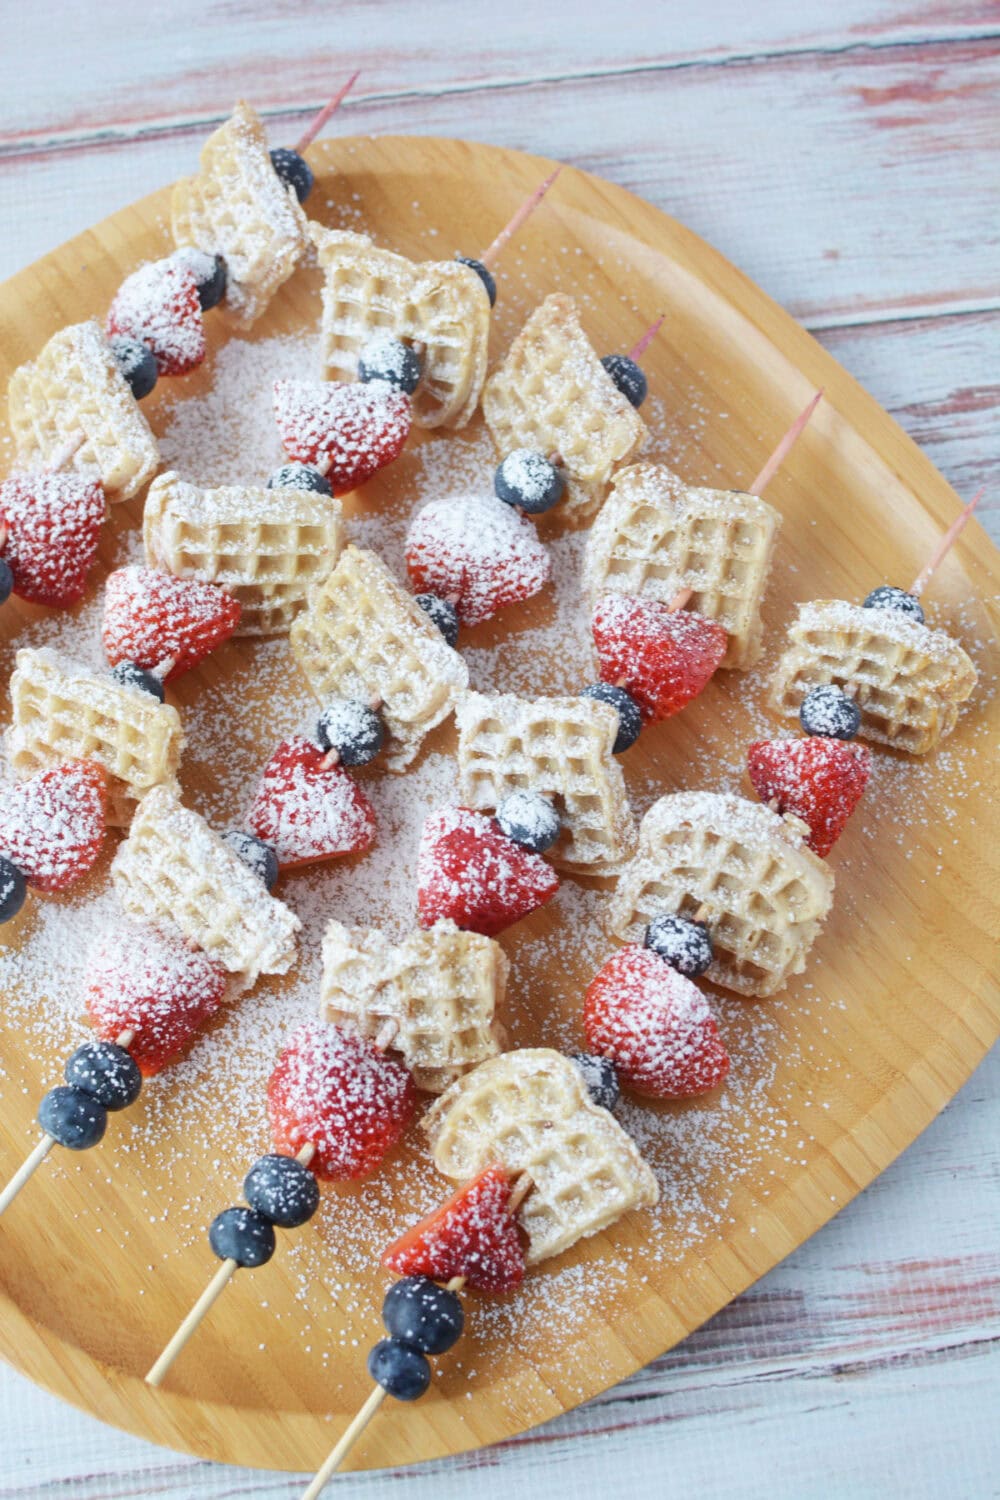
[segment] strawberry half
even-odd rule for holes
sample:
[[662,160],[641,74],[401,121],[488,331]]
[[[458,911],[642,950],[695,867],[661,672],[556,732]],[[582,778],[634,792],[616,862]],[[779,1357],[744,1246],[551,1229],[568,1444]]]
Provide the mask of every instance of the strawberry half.
[[91,869],[103,845],[106,823],[106,777],[102,766],[84,760],[70,760],[21,782],[0,786],[0,852],[16,864],[32,886],[53,893],[69,887]]
[[36,473],[14,476],[0,485],[0,524],[6,527],[7,537],[0,549],[12,572],[15,592],[28,602],[67,608],[79,602],[85,593],[87,578],[95,557],[106,512],[104,493],[100,483],[69,473]]
[[752,742],[747,753],[749,777],[761,801],[774,803],[778,812],[792,814],[802,819],[810,829],[808,845],[819,857],[825,857],[833,846],[863,794],[871,770],[871,756],[866,747],[832,738],[810,736],[805,738]]
[[540,540],[532,523],[498,498],[487,495],[462,495],[430,502],[413,518],[407,538],[406,563],[413,591],[452,598],[461,624],[471,627],[486,620],[504,606],[532,597],[548,582],[551,572],[550,552]]
[[335,495],[358,487],[397,457],[405,443],[411,427],[412,410],[409,396],[381,382],[350,384],[280,380],[274,384],[274,410],[281,441],[291,459],[309,465],[329,462],[326,474]]
[[422,1275],[442,1283],[461,1275],[473,1289],[495,1293],[510,1291],[520,1284],[525,1274],[525,1260],[514,1214],[510,1211],[511,1183],[503,1168],[491,1165],[459,1190],[448,1200],[403,1235],[382,1254],[382,1264],[402,1275]]
[[660,1098],[681,1098],[705,1093],[721,1084],[729,1072],[730,1060],[704,995],[697,987],[648,948],[630,944],[613,955],[593,979],[585,995],[583,1017],[588,1050],[613,1061],[623,1081],[639,1094]]
[[676,713],[701,692],[725,655],[728,635],[720,625],[688,610],[673,610],[659,601],[626,595],[605,594],[598,600],[593,619],[593,635],[602,680],[623,686],[639,705],[645,722],[659,721]]
[[169,573],[134,564],[117,570],[107,576],[102,636],[106,657],[111,666],[125,660],[149,671],[170,657],[175,663],[164,679],[167,683],[191,668],[232,635],[240,619],[241,605],[217,584],[178,578]]
[[181,376],[203,362],[206,352],[203,318],[196,277],[189,264],[175,256],[143,265],[123,282],[112,303],[107,318],[106,330],[109,337],[119,335],[134,338],[145,344],[153,354],[160,376]]
[[201,950],[189,948],[180,933],[150,924],[129,924],[117,927],[114,934],[98,942],[90,954],[85,985],[85,1005],[88,1013],[101,1038],[112,1041],[126,1029],[135,1032],[128,1048],[144,1076],[152,1076],[181,1054],[223,1002],[228,975]]
[[559,888],[559,876],[543,857],[518,845],[504,834],[492,818],[465,808],[446,808],[431,814],[423,825],[417,865],[418,911],[420,924],[427,928],[440,919],[452,919],[460,928],[492,937],[549,901]]
[[325,752],[304,737],[296,736],[280,743],[265,768],[251,804],[247,820],[249,830],[274,848],[281,868],[311,863],[335,856],[368,850],[374,838],[376,826],[375,812],[365,793],[342,766],[323,767]]
[[409,1071],[355,1031],[312,1019],[297,1029],[282,1052],[269,1081],[267,1096],[275,1149],[294,1156],[308,1143],[316,1148],[310,1167],[322,1179],[338,1181],[365,1177],[374,1170],[403,1133],[415,1110],[416,1089]]

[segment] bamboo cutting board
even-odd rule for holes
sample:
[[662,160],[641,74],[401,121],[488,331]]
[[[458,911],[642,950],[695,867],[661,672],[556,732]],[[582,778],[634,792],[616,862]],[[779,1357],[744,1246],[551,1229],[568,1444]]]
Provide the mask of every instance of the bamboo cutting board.
[[[671,1347],[813,1233],[910,1143],[963,1083],[1000,1031],[994,957],[998,835],[994,777],[997,708],[992,681],[998,556],[974,522],[933,583],[930,620],[955,632],[980,666],[981,688],[945,747],[919,764],[876,748],[872,792],[832,854],[837,902],[804,975],[773,1001],[749,1003],[719,994],[715,1008],[735,1063],[728,1087],[696,1105],[627,1106],[623,1118],[660,1175],[664,1202],[533,1273],[522,1292],[501,1306],[469,1299],[469,1331],[420,1404],[386,1407],[352,1454],[356,1467],[387,1466],[460,1451],[514,1434],[592,1396]],[[100,1417],[163,1444],[222,1461],[286,1469],[314,1468],[369,1389],[363,1354],[380,1333],[381,1245],[443,1194],[413,1130],[407,1145],[365,1188],[327,1190],[316,1221],[282,1240],[270,1266],[239,1275],[158,1394],[141,1377],[215,1267],[203,1232],[267,1142],[261,1091],[290,1014],[307,1012],[321,921],[365,891],[372,925],[400,923],[399,898],[413,880],[407,782],[373,769],[368,783],[380,809],[380,856],[397,870],[381,895],[362,866],[286,878],[278,892],[306,918],[305,977],[261,987],[110,1127],[103,1145],[78,1157],[55,1151],[0,1224],[0,1350],[20,1370]],[[668,217],[611,184],[568,168],[502,266],[491,350],[496,358],[537,299],[558,288],[576,295],[598,351],[626,349],[659,311],[667,322],[647,355],[649,450],[697,484],[745,485],[817,385],[827,398],[767,495],[785,517],[765,612],[770,665],[798,599],[863,596],[878,582],[909,583],[958,507],[956,495],[899,428],[802,329],[710,248]],[[319,179],[308,211],[418,258],[477,252],[552,163],[518,153],[440,138],[327,140],[309,151]],[[6,930],[0,1034],[0,1177],[7,1178],[35,1137],[34,1109],[82,1033],[65,990],[81,937],[107,913],[107,858],[84,889],[60,903],[32,899]],[[183,778],[189,803],[231,818],[278,736],[308,710],[283,648],[232,642],[175,686],[191,742]],[[98,225],[0,287],[0,375],[4,380],[61,325],[103,313],[124,274],[169,249],[166,189]],[[516,1044],[578,1045],[581,992],[611,945],[598,928],[603,892],[567,883],[557,902],[502,937],[512,965],[508,1020]],[[738,785],[747,741],[778,729],[763,709],[764,673],[720,675],[682,716],[649,730],[623,759],[637,811],[665,790]],[[176,465],[211,448],[214,427],[191,449],[200,399],[218,422],[220,390],[241,403],[273,349],[287,375],[318,318],[318,273],[308,269],[293,278],[240,350],[210,312],[208,361],[187,381],[164,382],[144,406]],[[476,685],[569,692],[589,679],[572,589],[579,548],[557,540],[557,600],[536,599],[463,636]],[[479,418],[463,435],[415,437],[402,460],[348,503],[363,538],[394,545],[414,506],[451,484],[488,483],[490,451]],[[53,639],[68,651],[93,650],[95,604],[59,622],[12,600],[0,617],[4,682],[18,644]],[[452,733],[442,728],[408,778],[413,798],[447,799]],[[114,511],[97,574],[134,555],[140,503]]]

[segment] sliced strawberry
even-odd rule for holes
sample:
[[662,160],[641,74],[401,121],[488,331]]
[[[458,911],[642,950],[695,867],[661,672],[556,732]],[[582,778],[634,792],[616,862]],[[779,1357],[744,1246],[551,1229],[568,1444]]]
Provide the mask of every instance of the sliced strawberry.
[[28,602],[66,608],[79,602],[85,592],[87,578],[95,557],[106,512],[104,492],[98,481],[84,479],[73,473],[33,473],[13,476],[0,485],[0,528],[6,528],[6,538],[0,549],[12,572],[15,592]]
[[206,353],[203,318],[196,277],[189,264],[175,256],[143,265],[123,282],[112,303],[107,318],[107,336],[123,335],[137,339],[152,351],[160,376],[176,376],[186,374],[202,362]]
[[423,826],[417,864],[418,910],[421,926],[428,927],[440,919],[452,919],[460,928],[493,937],[551,899],[559,888],[559,877],[549,863],[539,855],[521,847],[503,833],[492,818],[465,808],[445,808],[428,816]]
[[70,886],[89,871],[102,848],[105,833],[106,779],[102,766],[81,760],[70,760],[32,777],[27,781],[0,786],[0,851],[20,868],[30,884],[41,890],[55,892]]
[[191,668],[232,635],[241,617],[241,605],[217,584],[179,578],[154,568],[132,565],[113,571],[106,579],[102,640],[109,665],[129,660],[147,671],[171,657],[175,663],[164,679],[169,682]]
[[248,813],[247,825],[251,832],[274,848],[281,868],[311,863],[340,855],[368,850],[374,838],[376,826],[375,811],[361,788],[341,765],[324,766],[325,752],[304,737],[296,736],[280,743],[263,772]]
[[639,1094],[661,1098],[679,1098],[702,1094],[718,1086],[728,1074],[730,1061],[707,1002],[699,988],[649,949],[630,944],[611,956],[592,981],[584,997],[584,1028],[589,1051],[613,1060],[622,1080]]
[[294,1156],[308,1143],[316,1148],[310,1166],[319,1178],[335,1181],[362,1178],[374,1170],[406,1129],[415,1109],[416,1089],[409,1071],[355,1031],[312,1019],[296,1029],[279,1058],[268,1085],[268,1108],[276,1151]]
[[406,540],[406,564],[414,591],[452,598],[461,623],[469,627],[487,620],[503,606],[532,597],[548,582],[551,572],[550,552],[540,540],[532,522],[493,495],[461,495],[430,502],[414,517]]
[[403,1275],[422,1275],[442,1283],[461,1275],[473,1289],[496,1293],[510,1291],[520,1284],[525,1274],[525,1260],[514,1214],[510,1211],[511,1183],[505,1170],[491,1165],[384,1251],[381,1264]]
[[411,428],[412,410],[409,396],[381,382],[350,384],[280,380],[274,384],[274,408],[281,441],[291,459],[306,464],[329,463],[326,473],[335,495],[360,486],[399,455]]
[[819,857],[826,857],[863,794],[871,770],[871,756],[866,747],[832,738],[810,736],[805,738],[753,742],[748,748],[748,771],[753,787],[762,801],[773,803],[781,814],[790,813],[802,819],[810,829],[809,846]]
[[91,950],[85,984],[85,1005],[91,1019],[102,1039],[113,1040],[126,1030],[135,1034],[127,1046],[143,1074],[150,1077],[181,1054],[223,1001],[227,980],[227,972],[200,950],[190,948],[179,933],[149,924],[122,924]]
[[623,686],[637,702],[646,721],[660,721],[677,712],[701,692],[721,661],[727,646],[727,634],[721,626],[691,611],[675,610],[656,600],[608,593],[598,600],[593,619],[593,634],[602,680]]

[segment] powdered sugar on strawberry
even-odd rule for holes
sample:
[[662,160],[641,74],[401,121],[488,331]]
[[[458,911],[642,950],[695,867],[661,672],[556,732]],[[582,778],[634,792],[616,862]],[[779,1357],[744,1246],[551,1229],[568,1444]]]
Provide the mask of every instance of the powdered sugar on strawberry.
[[495,496],[479,493],[469,493],[432,501],[414,516],[407,538],[406,561],[411,583],[417,593],[429,592],[454,599],[460,622],[467,626],[478,625],[506,605],[530,598],[546,585],[551,575],[551,555],[530,521]]
[[361,852],[369,848],[375,836],[376,822],[374,810],[364,792],[343,767],[324,764],[325,752],[304,737],[297,736],[280,743],[265,769],[247,815],[247,828],[274,848],[281,867],[305,864],[343,854]]
[[495,1293],[513,1290],[524,1278],[525,1260],[516,1222],[510,1208],[511,1182],[503,1167],[491,1166],[461,1188],[446,1202],[404,1234],[382,1254],[382,1264],[404,1275],[423,1275],[443,1282],[460,1275],[474,1289]]
[[91,762],[72,760],[38,774],[24,782],[0,786],[0,852],[20,868],[30,884],[41,890],[52,892],[64,889],[88,873],[100,852],[105,834],[106,780],[103,768]]
[[418,913],[421,926],[428,927],[440,919],[452,919],[460,928],[493,937],[551,899],[559,888],[559,877],[545,859],[511,841],[490,817],[465,808],[448,807],[430,815],[423,826],[417,864]]
[[871,754],[865,746],[812,734],[803,738],[752,742],[747,751],[748,772],[757,795],[765,802],[774,803],[778,812],[800,817],[809,829],[808,845],[819,857],[825,857],[838,839],[864,792],[871,771]]
[[359,487],[398,456],[409,434],[413,412],[409,396],[380,381],[355,384],[278,379],[274,384],[274,410],[281,440],[289,457],[298,462],[323,466],[335,495]]
[[160,376],[178,376],[188,373],[203,361],[206,351],[203,318],[195,275],[189,264],[174,256],[143,265],[122,283],[109,309],[107,327],[108,336],[122,335],[138,339],[152,351]]
[[106,580],[102,640],[109,665],[125,660],[149,670],[171,657],[174,663],[164,680],[169,682],[192,667],[232,635],[241,617],[241,604],[216,584],[177,577],[157,569],[133,565],[113,571]]
[[657,600],[620,594],[605,594],[598,600],[593,617],[593,634],[602,680],[624,686],[637,701],[646,722],[665,719],[681,709],[702,691],[724,656],[727,645],[726,631],[717,623],[689,610],[672,610]]
[[6,538],[0,549],[14,576],[14,591],[26,601],[65,608],[79,602],[84,595],[88,574],[95,558],[106,511],[105,497],[101,484],[70,473],[33,473],[13,476],[0,485],[0,522],[6,529]]

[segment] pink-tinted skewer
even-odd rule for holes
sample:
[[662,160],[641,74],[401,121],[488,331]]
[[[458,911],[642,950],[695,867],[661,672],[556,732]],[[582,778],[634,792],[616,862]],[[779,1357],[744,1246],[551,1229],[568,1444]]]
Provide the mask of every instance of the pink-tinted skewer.
[[347,81],[313,119],[303,134],[295,144],[293,149],[300,154],[306,150],[338,108],[361,74],[359,69]]
[[637,363],[642,355],[658,333],[665,319],[665,315],[661,314],[640,338],[628,353],[628,358]]
[[562,169],[558,166],[522,203],[488,248],[478,256],[480,263],[489,269],[493,267],[505,245],[517,232],[537,207],[555,181]]
[[909,592],[915,596],[920,596],[944,558],[964,528],[985,492],[985,485],[963,509],[943,535],[928,562],[913,582]]
[[46,466],[45,472],[55,473],[65,467],[87,440],[86,435],[81,429],[70,435],[53,457],[51,462]]
[[748,489],[749,494],[760,496],[795,444],[811,417],[823,395],[824,390],[820,389],[781,439],[762,469]]

